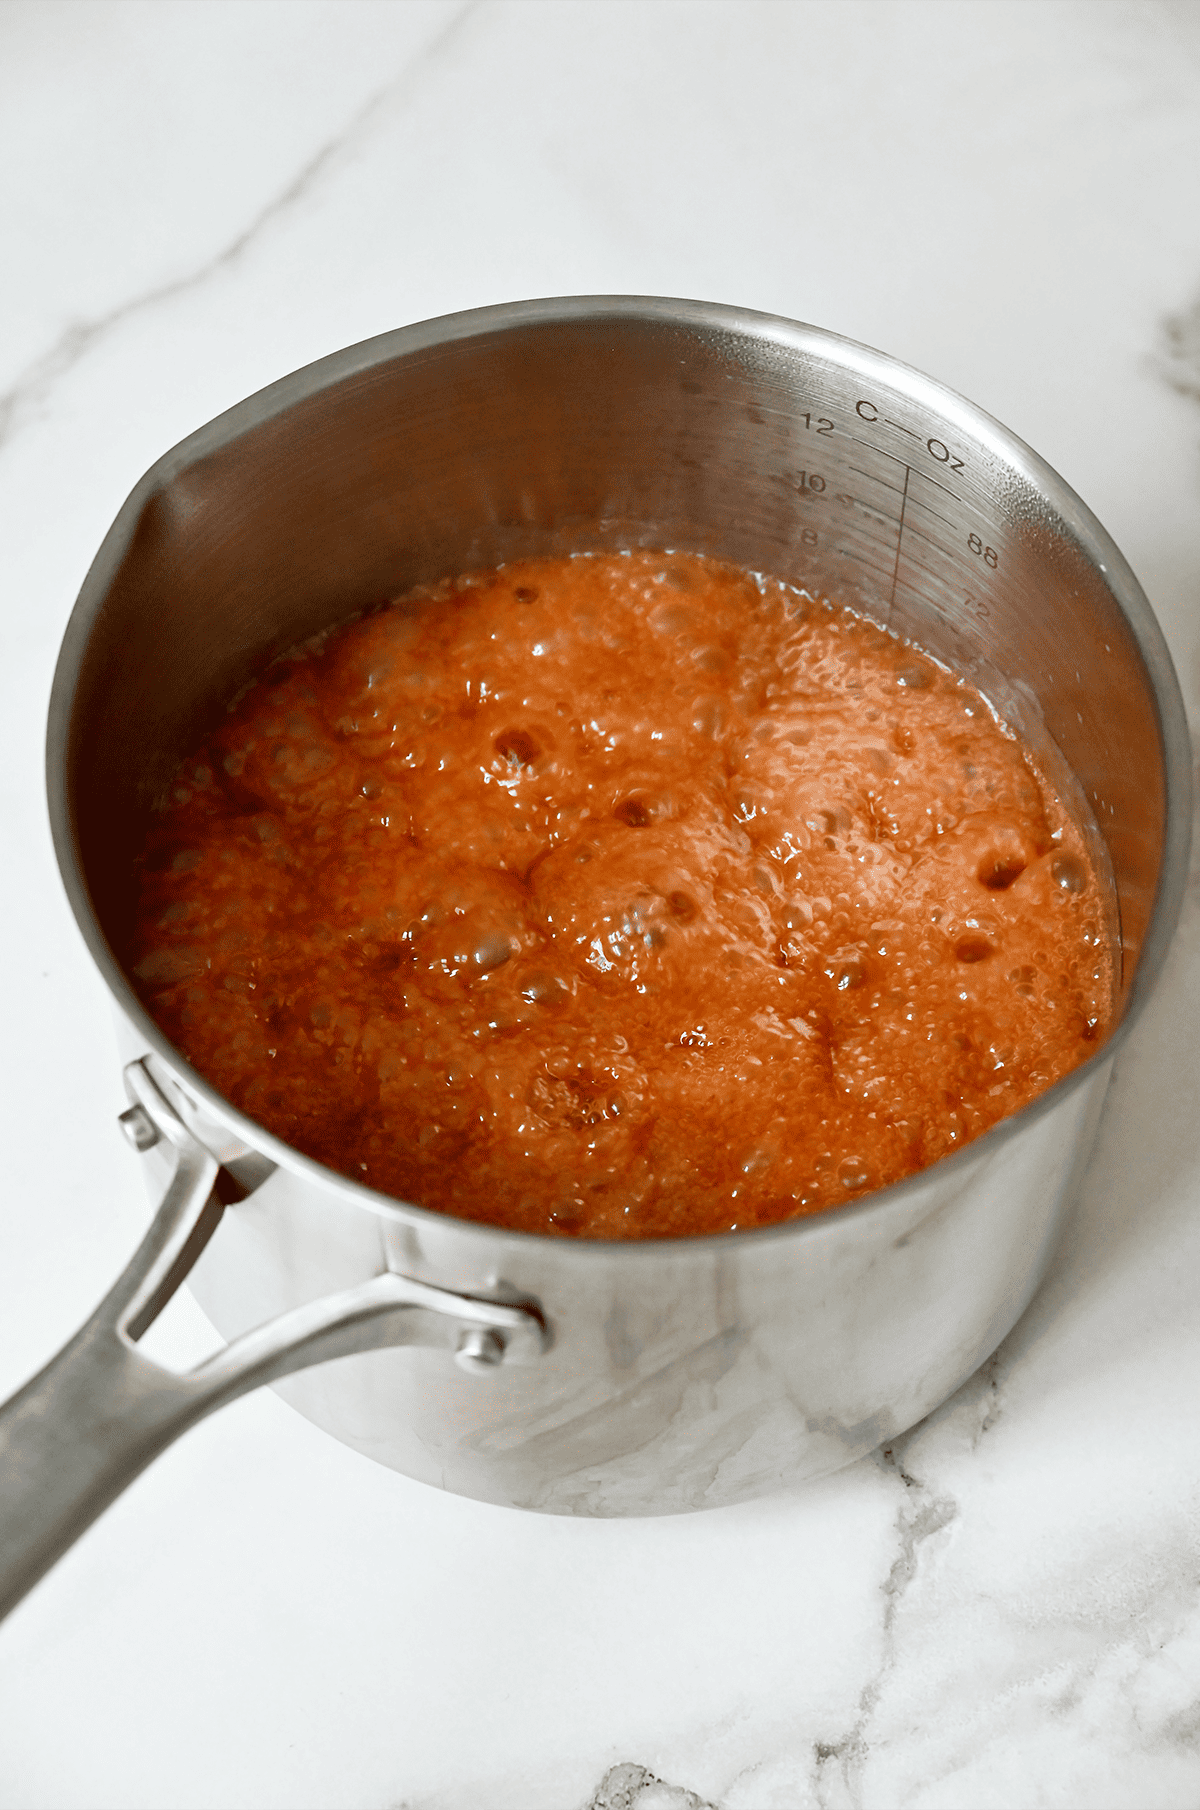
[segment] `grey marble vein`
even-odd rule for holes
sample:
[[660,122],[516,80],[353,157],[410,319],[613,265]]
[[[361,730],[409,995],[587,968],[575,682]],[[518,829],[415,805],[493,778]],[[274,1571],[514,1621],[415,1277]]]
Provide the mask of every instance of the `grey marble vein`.
[[116,327],[206,283],[239,262],[273,224],[305,202],[321,184],[358,147],[388,110],[405,100],[413,88],[444,58],[482,4],[482,0],[464,0],[444,26],[388,81],[363,104],[342,129],[322,144],[284,187],[213,256],[182,275],[124,301],[101,315],[70,324],[47,351],[34,360],[0,398],[0,448],[7,444],[33,406],[42,401],[55,383]]
[[923,1422],[873,1455],[875,1463],[898,1480],[904,1491],[893,1522],[898,1551],[880,1588],[883,1601],[879,1660],[860,1693],[856,1718],[850,1728],[835,1737],[814,1743],[814,1795],[821,1810],[859,1810],[863,1802],[863,1774],[869,1754],[869,1729],[887,1681],[897,1662],[895,1622],[905,1594],[917,1574],[922,1546],[955,1522],[961,1512],[955,1497],[936,1491],[908,1470],[904,1462],[906,1453],[928,1423]]
[[1200,298],[1189,308],[1167,317],[1163,324],[1161,336],[1161,348],[1157,362],[1159,370],[1171,387],[1181,394],[1200,402]]
[[1004,1410],[1004,1382],[1011,1359],[1008,1355],[1009,1343],[1007,1339],[947,1401],[905,1434],[902,1442],[893,1442],[894,1448],[903,1443],[905,1450],[922,1435],[950,1420],[959,1422],[971,1452],[976,1451],[984,1438],[998,1422]]
[[982,1439],[998,1421],[1004,1406],[1002,1386],[1003,1354],[1002,1350],[995,1353],[976,1375],[981,1384],[982,1412],[978,1427],[972,1442],[972,1449],[976,1449]]
[[685,1787],[669,1784],[637,1763],[625,1762],[608,1769],[585,1810],[720,1810],[718,1806]]

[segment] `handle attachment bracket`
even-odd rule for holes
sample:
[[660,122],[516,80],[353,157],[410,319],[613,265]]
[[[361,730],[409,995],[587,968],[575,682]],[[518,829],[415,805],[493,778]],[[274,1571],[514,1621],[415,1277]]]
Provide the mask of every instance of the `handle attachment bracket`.
[[0,1618],[7,1613],[123,1489],[173,1440],[211,1412],[255,1388],[335,1357],[406,1345],[447,1347],[461,1368],[474,1376],[535,1361],[549,1347],[549,1331],[539,1306],[533,1299],[497,1300],[460,1292],[387,1271],[349,1288],[294,1308],[248,1332],[186,1373],[171,1372],[139,1350],[137,1342],[176,1291],[213,1235],[225,1210],[214,1190],[220,1164],[186,1126],[142,1060],[128,1064],[123,1074],[131,1107],[121,1115],[122,1129],[141,1153],[168,1142],[176,1160],[165,1194],[140,1246],[90,1318],[59,1353],[0,1409]]

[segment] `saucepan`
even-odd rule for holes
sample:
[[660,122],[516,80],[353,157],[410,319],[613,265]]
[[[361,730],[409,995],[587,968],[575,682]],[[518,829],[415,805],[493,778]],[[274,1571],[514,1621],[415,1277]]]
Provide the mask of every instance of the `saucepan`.
[[[848,1463],[927,1415],[991,1353],[1027,1305],[1050,1260],[1120,1044],[1159,973],[1185,883],[1190,797],[1186,722],[1169,655],[1145,598],[1113,542],[1065,483],[1023,443],[961,397],[888,357],[816,328],[729,307],[659,299],[570,298],[484,309],[406,328],[334,354],[241,403],[158,460],[129,497],[89,571],[64,640],[51,699],[47,772],[55,845],[73,911],[116,1009],[129,1105],[121,1123],[142,1157],[157,1211],[133,1263],[70,1344],[0,1412],[0,1608],[11,1606],[108,1502],[171,1440],[223,1403],[265,1382],[338,1439],[408,1476],[488,1502],[562,1514],[616,1516],[698,1510],[785,1488]],[[461,1220],[374,1193],[298,1154],[231,1107],[170,1045],[143,1009],[126,973],[136,850],[177,764],[254,672],[317,631],[418,583],[519,557],[636,545],[714,554],[843,600],[962,672],[1029,739],[1090,824],[1097,859],[1109,874],[1121,953],[1119,1025],[1103,1049],[1026,1109],[920,1175],[814,1218],[717,1236],[619,1243],[535,1236]],[[184,1277],[228,1346],[186,1375],[169,1371],[139,1351],[139,1338]]]

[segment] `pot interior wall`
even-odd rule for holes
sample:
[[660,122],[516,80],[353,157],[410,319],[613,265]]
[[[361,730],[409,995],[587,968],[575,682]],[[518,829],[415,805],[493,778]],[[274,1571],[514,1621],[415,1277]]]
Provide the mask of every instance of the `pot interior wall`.
[[[119,958],[128,938],[133,857],[176,765],[244,683],[284,649],[416,583],[534,553],[663,545],[721,556],[839,598],[910,637],[972,678],[1024,732],[1058,747],[1098,820],[1116,880],[1129,983],[1159,878],[1166,826],[1162,734],[1151,678],[1121,610],[1085,548],[1086,532],[1048,507],[1036,484],[939,391],[866,378],[801,344],[785,346],[762,332],[716,332],[628,314],[484,328],[394,355],[339,354],[286,398],[286,383],[226,416],[159,463],[98,557],[82,599],[93,613],[70,718],[65,785],[84,876],[100,926]],[[884,451],[880,421],[897,433]]]

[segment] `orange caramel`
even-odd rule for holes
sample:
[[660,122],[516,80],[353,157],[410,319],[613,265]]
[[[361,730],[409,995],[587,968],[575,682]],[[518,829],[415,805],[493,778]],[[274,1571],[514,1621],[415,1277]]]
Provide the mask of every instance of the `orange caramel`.
[[236,1106],[298,1150],[379,1191],[444,1212],[535,1232],[621,1239],[706,1233],[809,1215],[926,1167],[1020,1107],[1092,1053],[1112,1018],[1114,954],[1106,895],[1079,824],[979,693],[917,650],[835,604],[717,562],[672,552],[526,560],[410,594],[285,657],[245,693],[181,772],[143,852],[133,975],[151,1013],[188,1060]]

